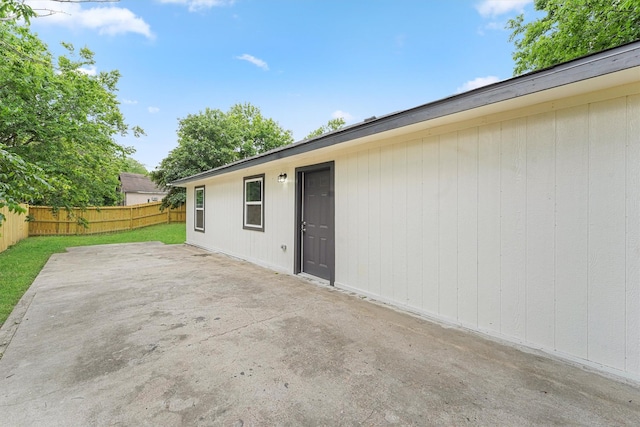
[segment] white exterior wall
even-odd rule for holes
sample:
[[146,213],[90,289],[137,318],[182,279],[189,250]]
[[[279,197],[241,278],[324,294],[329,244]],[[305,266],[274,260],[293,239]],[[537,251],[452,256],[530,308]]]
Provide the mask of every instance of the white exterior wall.
[[157,199],[154,201],[160,201],[164,198],[164,194],[160,194],[130,193],[125,193],[125,206],[154,202],[153,198]]
[[[529,346],[640,381],[640,85],[635,84],[618,91],[605,91],[441,126],[405,136],[363,144],[343,144],[203,180],[196,185],[206,185],[205,234],[193,231],[193,182],[187,187],[187,242],[290,273],[294,263],[295,168],[335,160],[336,285],[450,323]],[[265,232],[242,229],[243,176],[265,173]],[[289,175],[286,185],[276,182],[281,171]]]
[[[213,178],[199,185],[205,185],[205,232],[194,231],[194,186],[187,187],[187,243],[213,251],[223,252],[280,271],[293,272],[294,236],[294,197],[295,185],[291,178],[285,184],[277,182],[277,177],[284,169],[275,169],[259,168],[245,170]],[[243,229],[243,177],[265,173],[264,189],[265,193],[264,207],[265,211],[264,232]],[[293,170],[288,170],[289,177],[293,177]],[[286,245],[286,250],[281,249],[281,245]]]
[[336,286],[353,290],[442,320],[578,360],[585,360],[625,376],[640,379],[640,95],[631,95],[483,125],[354,152],[336,160]]

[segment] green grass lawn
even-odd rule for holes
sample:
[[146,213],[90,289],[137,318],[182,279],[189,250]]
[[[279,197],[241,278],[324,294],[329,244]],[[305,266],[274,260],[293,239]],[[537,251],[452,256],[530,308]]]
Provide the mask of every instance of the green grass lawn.
[[166,244],[177,244],[184,243],[186,238],[185,223],[174,223],[147,227],[131,231],[98,235],[62,236],[31,237],[21,241],[0,254],[0,326],[5,321],[17,303],[32,283],[51,255],[55,253],[64,252],[67,247],[107,244],[155,241],[160,241]]

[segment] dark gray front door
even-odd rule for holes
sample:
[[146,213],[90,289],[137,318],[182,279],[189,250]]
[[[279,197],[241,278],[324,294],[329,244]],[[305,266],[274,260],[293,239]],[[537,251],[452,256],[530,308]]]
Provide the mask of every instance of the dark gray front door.
[[303,172],[301,229],[302,251],[301,267],[303,272],[332,281],[333,247],[333,212],[331,174],[329,169],[314,171]]

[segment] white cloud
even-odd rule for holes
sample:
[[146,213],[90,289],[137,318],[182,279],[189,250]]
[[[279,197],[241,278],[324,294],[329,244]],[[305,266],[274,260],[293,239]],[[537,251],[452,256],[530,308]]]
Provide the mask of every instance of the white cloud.
[[142,19],[126,8],[114,7],[94,7],[86,8],[78,3],[58,2],[47,0],[28,0],[27,2],[39,15],[48,15],[31,22],[44,25],[57,25],[72,28],[87,28],[96,31],[100,34],[115,35],[129,33],[137,33],[149,38],[154,38],[149,25]]
[[264,69],[266,71],[270,70],[269,69],[268,64],[264,61],[253,56],[248,54],[242,54],[244,55],[234,57],[237,59],[247,61],[255,65],[260,68]]
[[187,5],[189,11],[193,12],[210,8],[224,6],[229,6],[233,4],[236,0],[157,0],[161,3],[174,4],[178,4]]
[[485,77],[478,77],[472,80],[466,82],[461,86],[456,89],[456,93],[460,93],[472,90],[481,87],[500,81],[499,77],[493,76],[487,76]]
[[507,24],[507,22],[505,21],[501,22],[497,22],[493,21],[495,22],[489,22],[485,27],[486,29],[493,30],[504,30]]
[[526,5],[532,3],[534,0],[484,0],[474,6],[478,12],[478,13],[484,17],[494,17],[513,12],[521,13]]
[[78,70],[79,72],[90,76],[94,76],[97,75],[97,71],[96,67],[92,65],[93,66],[91,66],[84,68],[78,68]]
[[134,105],[138,103],[138,101],[136,100],[123,99],[122,102],[124,104],[130,105]]
[[160,108],[156,107],[151,106],[153,107],[148,107],[148,112],[152,114],[158,113],[160,110]]
[[331,115],[333,119],[342,118],[347,122],[353,120],[354,118],[350,113],[339,110],[335,110]]
[[480,28],[479,27],[477,31],[479,35],[484,36],[485,34],[485,30],[494,31],[501,31],[499,30],[505,31],[507,26],[507,22],[506,20],[504,21],[491,21],[487,23],[487,24]]

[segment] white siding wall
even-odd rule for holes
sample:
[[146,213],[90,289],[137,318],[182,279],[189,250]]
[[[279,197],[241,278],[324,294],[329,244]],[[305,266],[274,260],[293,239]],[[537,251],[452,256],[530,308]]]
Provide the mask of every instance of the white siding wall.
[[153,202],[161,201],[165,194],[154,194],[132,193],[125,193],[125,206],[135,205],[138,204],[143,204]]
[[[468,328],[538,348],[640,380],[640,94],[607,99],[602,94],[577,98],[559,109],[552,103],[509,114],[510,119],[491,117],[434,130],[366,145],[330,148],[215,177],[198,184],[206,184],[206,233],[193,232],[193,186],[188,188],[187,223],[188,243],[226,253],[283,271],[292,272],[294,260],[295,168],[335,160],[336,252],[336,285]],[[242,177],[265,172],[265,232],[242,229]],[[290,176],[286,184],[277,183],[277,175],[284,171]]]
[[[213,178],[197,185],[205,185],[205,233],[193,231],[193,185],[187,188],[188,201],[187,206],[187,243],[195,245],[209,250],[222,252],[266,266],[277,270],[291,272],[293,268],[294,236],[294,194],[295,186],[293,180],[294,170],[278,169],[265,169],[247,170]],[[265,198],[264,202],[265,216],[264,232],[243,229],[243,177],[265,173]],[[285,183],[277,183],[277,176],[282,172],[287,172],[290,179]],[[281,250],[281,245],[287,245],[287,250]]]
[[640,96],[634,95],[576,106],[412,140],[394,140],[393,143],[336,157],[336,204],[337,262],[336,285],[461,325],[576,359],[582,359],[634,378],[640,378]]

